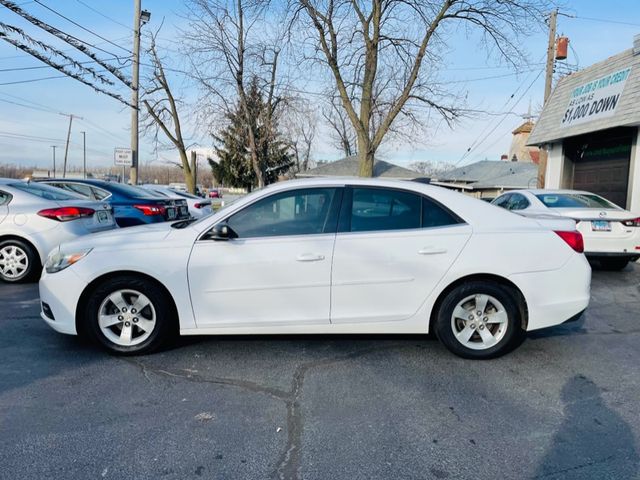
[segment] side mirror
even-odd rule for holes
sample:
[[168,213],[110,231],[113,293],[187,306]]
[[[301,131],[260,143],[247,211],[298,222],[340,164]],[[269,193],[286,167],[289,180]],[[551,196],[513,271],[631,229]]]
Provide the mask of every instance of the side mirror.
[[204,235],[201,239],[207,240],[222,241],[226,241],[230,239],[237,238],[238,236],[234,230],[229,226],[225,223],[220,223],[222,224],[217,224]]

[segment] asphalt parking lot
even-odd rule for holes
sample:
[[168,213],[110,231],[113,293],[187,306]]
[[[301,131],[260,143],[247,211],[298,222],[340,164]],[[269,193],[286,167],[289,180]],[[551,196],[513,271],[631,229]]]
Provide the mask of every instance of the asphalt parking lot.
[[0,478],[13,479],[188,479],[339,479],[524,479],[640,479],[640,265],[632,265],[623,272],[594,272],[592,305],[579,321],[530,335],[518,351],[497,360],[476,362],[455,358],[433,339],[425,336],[198,338],[181,339],[174,348],[148,357],[116,358],[78,340],[52,332],[40,319],[36,285],[0,286]]

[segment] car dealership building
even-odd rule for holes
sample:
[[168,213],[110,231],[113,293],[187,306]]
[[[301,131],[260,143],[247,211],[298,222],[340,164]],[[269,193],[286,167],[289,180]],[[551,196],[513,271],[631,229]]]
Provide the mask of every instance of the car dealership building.
[[590,191],[599,194],[623,207],[640,213],[640,35],[637,35],[632,48],[562,79],[557,84],[528,140],[528,144],[546,148],[548,156],[544,188],[566,188]]

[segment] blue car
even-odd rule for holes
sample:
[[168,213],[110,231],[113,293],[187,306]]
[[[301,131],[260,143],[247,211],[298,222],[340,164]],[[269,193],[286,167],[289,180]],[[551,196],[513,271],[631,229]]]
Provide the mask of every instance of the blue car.
[[117,225],[123,227],[168,221],[187,219],[190,217],[186,200],[174,199],[163,197],[144,189],[123,184],[92,179],[45,179],[40,182],[83,196],[88,199],[105,202],[111,205]]

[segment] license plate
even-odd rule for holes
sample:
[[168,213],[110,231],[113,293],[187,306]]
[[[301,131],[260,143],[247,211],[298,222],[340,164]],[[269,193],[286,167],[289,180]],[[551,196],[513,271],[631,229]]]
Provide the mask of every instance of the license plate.
[[188,211],[187,207],[179,207],[180,215],[182,216],[186,216],[188,212]]
[[609,221],[599,220],[595,221],[591,221],[592,231],[611,231],[611,226]]
[[97,219],[98,223],[108,223],[109,221],[109,216],[107,212],[105,211],[98,211],[97,214]]
[[173,208],[167,208],[167,217],[170,221],[171,220],[176,218],[176,210]]

